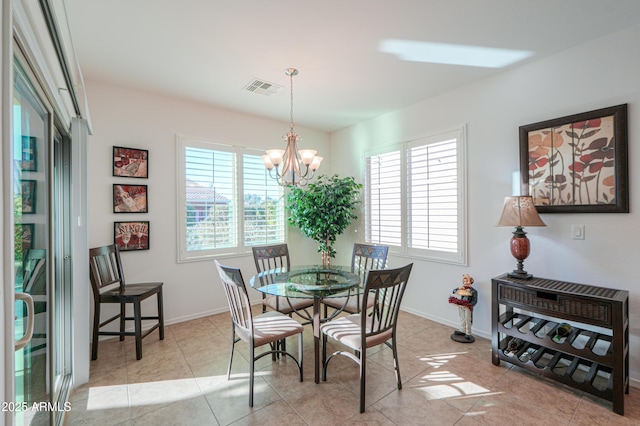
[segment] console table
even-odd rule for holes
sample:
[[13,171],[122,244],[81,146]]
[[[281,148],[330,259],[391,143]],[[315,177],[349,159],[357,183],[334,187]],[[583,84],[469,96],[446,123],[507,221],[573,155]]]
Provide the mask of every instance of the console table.
[[524,279],[512,278],[505,274],[492,279],[492,363],[498,365],[502,360],[612,402],[614,412],[624,415],[624,394],[629,392],[629,314],[628,291],[606,288],[542,278]]

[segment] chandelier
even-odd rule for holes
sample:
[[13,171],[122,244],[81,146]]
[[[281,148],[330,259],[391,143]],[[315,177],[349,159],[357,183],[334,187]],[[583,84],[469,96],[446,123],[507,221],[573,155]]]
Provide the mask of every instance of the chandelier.
[[319,167],[323,157],[317,156],[317,151],[312,149],[306,149],[298,150],[297,143],[301,137],[294,131],[293,116],[293,76],[298,75],[298,70],[294,68],[287,68],[284,73],[290,77],[290,130],[282,137],[286,142],[286,146],[284,150],[280,149],[269,149],[262,157],[263,162],[268,170],[271,177],[277,180],[280,185],[285,186],[303,186],[307,184]]

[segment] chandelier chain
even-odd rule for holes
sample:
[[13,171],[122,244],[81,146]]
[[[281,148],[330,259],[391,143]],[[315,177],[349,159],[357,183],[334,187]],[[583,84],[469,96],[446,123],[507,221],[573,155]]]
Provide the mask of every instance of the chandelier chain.
[[292,131],[294,127],[293,120],[293,77],[294,73],[290,73],[290,128]]

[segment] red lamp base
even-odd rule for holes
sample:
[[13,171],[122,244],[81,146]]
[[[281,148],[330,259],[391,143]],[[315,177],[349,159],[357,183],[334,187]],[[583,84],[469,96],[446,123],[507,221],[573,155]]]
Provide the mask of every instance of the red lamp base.
[[530,255],[530,243],[526,235],[521,226],[517,226],[510,243],[511,253],[517,261],[517,268],[508,274],[509,277],[523,279],[528,279],[532,278],[532,275],[526,272],[523,268],[523,261]]

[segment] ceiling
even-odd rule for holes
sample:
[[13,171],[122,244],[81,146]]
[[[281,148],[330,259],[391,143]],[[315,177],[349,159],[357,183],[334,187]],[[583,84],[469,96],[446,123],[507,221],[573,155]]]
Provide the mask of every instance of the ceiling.
[[[290,111],[289,77],[284,74],[284,68],[295,67],[301,72],[293,79],[295,123],[329,132],[396,110],[632,25],[640,24],[640,0],[292,0],[64,0],[74,46],[85,80],[100,81],[185,99],[288,122]],[[525,52],[520,60],[510,65],[489,67],[483,61],[499,53],[497,49]],[[278,93],[264,96],[243,89],[255,78],[284,87]],[[450,54],[460,52],[463,61],[478,59],[473,65],[442,63],[456,61]],[[494,49],[478,54],[469,47]]]

